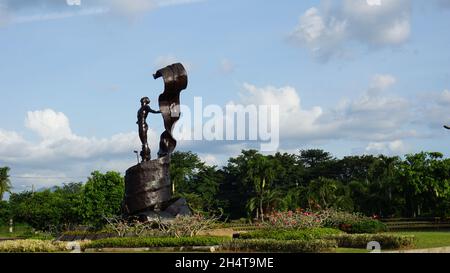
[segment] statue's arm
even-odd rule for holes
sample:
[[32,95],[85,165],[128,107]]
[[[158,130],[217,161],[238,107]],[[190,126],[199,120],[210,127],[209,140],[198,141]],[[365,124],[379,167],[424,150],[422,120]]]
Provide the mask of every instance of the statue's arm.
[[161,111],[157,111],[150,108],[152,107],[148,106],[147,109],[149,113],[158,114],[163,113]]

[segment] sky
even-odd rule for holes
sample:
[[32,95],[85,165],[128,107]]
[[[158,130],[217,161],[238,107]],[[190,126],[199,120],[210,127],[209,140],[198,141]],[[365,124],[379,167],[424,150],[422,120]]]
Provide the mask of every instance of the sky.
[[[0,0],[0,166],[9,166],[14,192],[86,180],[93,170],[123,172],[137,162],[133,151],[141,148],[135,123],[140,97],[150,96],[152,108],[157,108],[157,98],[163,90],[162,80],[153,80],[152,74],[158,69],[175,62],[183,62],[189,74],[189,87],[181,93],[181,103],[192,108],[196,97],[202,99],[204,105],[217,105],[224,108],[229,104],[280,105],[278,124],[280,143],[275,151],[296,153],[301,149],[315,148],[327,150],[337,157],[367,154],[403,155],[423,151],[438,151],[450,156],[450,132],[443,129],[443,124],[450,124],[450,0],[323,0],[309,1],[287,0],[83,0],[77,5],[65,0]],[[259,141],[188,141],[180,140],[177,151],[193,151],[209,164],[222,166],[229,157],[238,155],[242,149],[259,148]],[[148,118],[152,152],[154,157],[162,128],[162,119],[155,115]]]

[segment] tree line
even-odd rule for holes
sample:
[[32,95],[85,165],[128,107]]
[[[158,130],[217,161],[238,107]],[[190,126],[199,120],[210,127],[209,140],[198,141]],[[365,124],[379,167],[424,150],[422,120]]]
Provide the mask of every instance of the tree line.
[[[193,210],[211,214],[220,214],[226,219],[264,219],[265,215],[274,211],[286,211],[301,208],[312,210],[331,208],[352,212],[359,212],[369,216],[390,217],[450,217],[450,160],[439,153],[425,152],[398,157],[365,155],[359,156],[349,156],[339,159],[328,152],[321,150],[300,150],[298,154],[280,153],[273,155],[264,155],[255,150],[245,150],[238,156],[229,159],[224,167],[208,166],[197,154],[190,152],[177,152],[172,155],[171,178],[174,184],[175,197],[185,197]],[[86,225],[100,227],[104,224],[104,216],[119,215],[124,189],[124,180],[120,173],[110,172],[103,174],[96,171],[91,174],[86,183],[73,183],[38,192],[30,192],[12,193],[8,202],[4,201],[0,202],[0,219],[6,220],[11,217],[16,221],[25,222],[41,229],[57,228],[64,229],[77,225]],[[8,190],[8,168],[2,168],[0,184],[2,191]]]

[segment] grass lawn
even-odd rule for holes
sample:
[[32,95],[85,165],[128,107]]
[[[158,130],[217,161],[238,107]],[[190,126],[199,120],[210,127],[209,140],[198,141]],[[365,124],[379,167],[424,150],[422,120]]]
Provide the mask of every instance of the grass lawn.
[[53,236],[49,234],[41,232],[35,233],[32,228],[28,225],[22,224],[16,224],[13,229],[13,233],[9,233],[9,226],[5,225],[1,225],[0,228],[0,238],[11,238],[30,239],[41,239],[48,240],[53,239]]
[[[406,235],[414,235],[416,238],[416,242],[415,249],[439,248],[440,247],[450,247],[450,231],[413,231],[409,232],[391,232],[391,234]],[[337,253],[368,253],[368,251],[364,249],[339,248],[335,252]]]
[[15,225],[13,229],[13,233],[10,233],[9,230],[9,226],[5,225],[1,225],[3,226],[0,226],[0,238],[11,238],[22,237],[26,234],[30,234],[31,232],[31,227],[30,227],[26,225]]
[[336,251],[336,253],[340,253],[355,254],[368,253],[370,252],[365,249],[361,249],[349,248],[337,248]]
[[416,232],[412,231],[414,232],[397,232],[393,234],[410,235],[414,235],[416,238],[416,244],[415,248],[418,249],[434,248],[443,247],[450,247],[450,231],[441,231],[437,232],[429,231],[420,231]]

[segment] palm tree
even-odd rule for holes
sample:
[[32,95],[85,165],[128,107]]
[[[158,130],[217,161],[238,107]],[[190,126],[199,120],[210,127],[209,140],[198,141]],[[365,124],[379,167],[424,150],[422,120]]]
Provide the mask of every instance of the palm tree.
[[11,186],[11,182],[10,182],[8,173],[10,169],[8,168],[10,167],[2,167],[4,168],[0,168],[0,202],[3,198],[3,196],[5,192],[10,192]]
[[263,218],[265,213],[277,207],[281,203],[283,203],[282,194],[279,190],[266,190],[262,196],[259,195],[249,199],[246,205],[246,208],[249,214],[252,214],[256,209],[256,219],[264,220]]
[[[266,195],[267,185],[271,183],[275,176],[274,162],[269,159],[269,158],[259,154],[256,154],[249,162],[249,167],[247,175],[249,181],[252,181],[256,193],[256,197],[249,203],[255,203],[257,200],[257,219],[264,221],[264,201],[267,200]],[[248,210],[255,205],[248,204]]]

